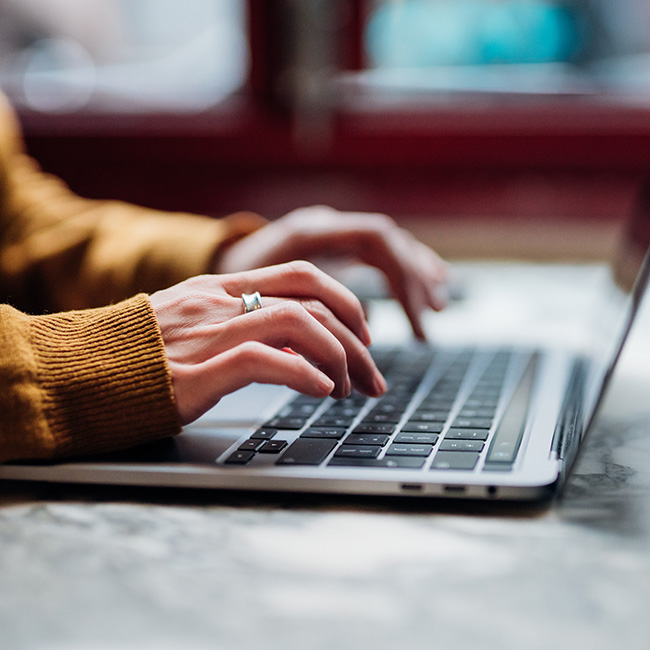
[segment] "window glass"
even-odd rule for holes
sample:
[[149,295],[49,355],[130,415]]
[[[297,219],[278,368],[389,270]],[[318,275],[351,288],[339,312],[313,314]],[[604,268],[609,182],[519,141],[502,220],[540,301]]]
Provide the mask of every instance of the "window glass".
[[217,102],[240,87],[246,79],[249,61],[246,33],[245,2],[241,0],[0,0],[0,84],[15,102],[43,111],[64,112],[92,106],[113,110],[200,110]]
[[368,79],[387,86],[433,90],[498,91],[520,93],[587,93],[611,90],[650,93],[650,4],[645,0],[476,0],[375,0],[370,2],[364,37],[365,54],[370,72]]

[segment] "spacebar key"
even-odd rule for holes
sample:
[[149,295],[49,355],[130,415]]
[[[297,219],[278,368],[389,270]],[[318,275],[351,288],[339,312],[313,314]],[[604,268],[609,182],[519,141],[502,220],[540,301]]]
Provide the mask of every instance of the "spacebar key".
[[338,442],[337,440],[325,439],[299,438],[293,442],[276,462],[277,465],[320,465],[336,446]]

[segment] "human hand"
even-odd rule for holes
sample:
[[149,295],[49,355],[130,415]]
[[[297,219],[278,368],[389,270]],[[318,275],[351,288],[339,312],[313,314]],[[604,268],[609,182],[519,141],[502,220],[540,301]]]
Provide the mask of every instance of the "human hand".
[[233,272],[286,262],[295,259],[306,259],[325,254],[332,256],[347,255],[383,271],[393,295],[402,305],[418,338],[425,338],[421,315],[425,308],[442,309],[446,303],[447,264],[431,249],[417,240],[407,231],[398,227],[394,221],[385,215],[338,211],[326,206],[315,206],[296,210],[236,242],[224,254],[218,264],[217,272]]
[[[151,300],[160,328],[171,371],[173,387],[181,422],[187,424],[201,415],[226,395],[252,382],[283,384],[306,394],[319,397],[330,395],[339,398],[347,396],[352,387],[370,396],[378,396],[386,390],[386,384],[367,350],[370,338],[361,305],[352,292],[308,262],[300,261],[239,273],[195,277],[151,295]],[[241,293],[261,292],[263,308],[244,314]]]

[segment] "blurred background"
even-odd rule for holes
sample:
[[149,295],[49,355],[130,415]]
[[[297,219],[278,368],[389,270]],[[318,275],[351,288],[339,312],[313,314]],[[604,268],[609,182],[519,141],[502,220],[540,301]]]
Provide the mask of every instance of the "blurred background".
[[650,0],[229,0],[0,0],[0,86],[19,111],[30,151],[46,169],[64,177],[74,189],[85,196],[121,198],[160,208],[189,210],[217,216],[245,208],[273,218],[304,204],[326,203],[341,209],[387,212],[450,258],[603,259],[611,255],[621,228],[650,169]]

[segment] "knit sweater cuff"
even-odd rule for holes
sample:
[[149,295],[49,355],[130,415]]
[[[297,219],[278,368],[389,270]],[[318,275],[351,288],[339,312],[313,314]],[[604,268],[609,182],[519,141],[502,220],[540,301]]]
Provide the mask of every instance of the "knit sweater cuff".
[[119,304],[103,308],[44,316],[30,317],[30,336],[37,374],[41,389],[43,410],[51,438],[51,455],[59,457],[113,451],[174,434],[180,429],[164,347],[154,312],[147,296],[142,294]]

